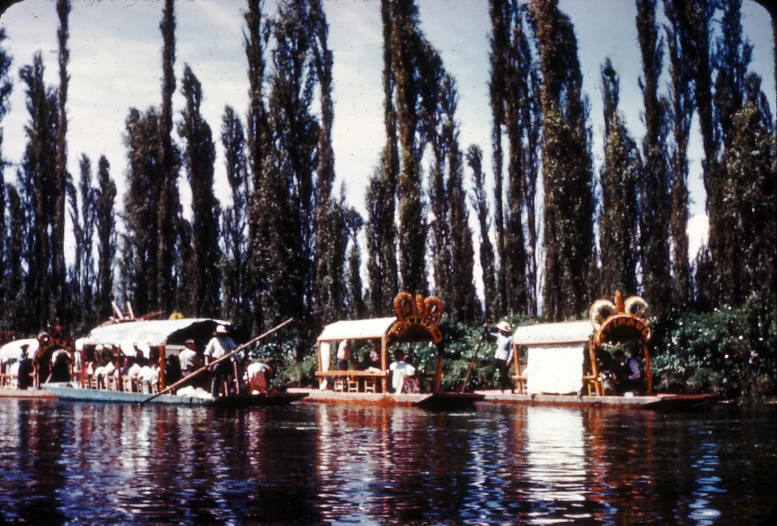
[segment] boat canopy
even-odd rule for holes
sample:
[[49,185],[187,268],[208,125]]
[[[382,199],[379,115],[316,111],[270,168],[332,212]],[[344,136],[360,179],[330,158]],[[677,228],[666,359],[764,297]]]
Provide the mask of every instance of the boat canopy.
[[231,326],[231,322],[207,318],[185,318],[172,320],[156,320],[138,321],[114,324],[95,328],[86,336],[76,341],[76,348],[80,349],[85,346],[103,344],[110,344],[118,347],[129,344],[141,346],[183,345],[186,339],[204,340],[210,338],[215,329],[219,325]]
[[18,360],[23,345],[28,345],[27,352],[27,357],[33,358],[39,347],[39,343],[37,339],[33,338],[28,339],[22,339],[9,342],[0,347],[0,363],[4,363],[13,360]]
[[555,323],[547,323],[518,327],[513,336],[513,344],[518,345],[530,346],[551,345],[571,343],[583,343],[588,342],[594,331],[590,321],[585,320],[583,321],[578,321]]
[[359,320],[346,320],[340,321],[327,325],[317,339],[317,341],[336,341],[348,339],[381,339],[385,337],[396,320],[395,316],[386,318],[382,318]]

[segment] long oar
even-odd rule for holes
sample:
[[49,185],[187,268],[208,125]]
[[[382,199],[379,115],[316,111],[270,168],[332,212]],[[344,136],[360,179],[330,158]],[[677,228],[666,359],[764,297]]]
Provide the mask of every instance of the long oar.
[[292,322],[294,318],[289,318],[289,319],[242,345],[233,351],[213,361],[178,381],[154,395],[139,403],[139,405],[143,405],[168,392],[180,385],[192,379],[214,365],[225,360],[242,351],[249,346],[266,337],[288,324]]
[[487,329],[484,328],[480,338],[476,347],[475,353],[468,368],[460,393],[464,393],[467,385],[468,379],[478,355],[479,349],[485,337]]

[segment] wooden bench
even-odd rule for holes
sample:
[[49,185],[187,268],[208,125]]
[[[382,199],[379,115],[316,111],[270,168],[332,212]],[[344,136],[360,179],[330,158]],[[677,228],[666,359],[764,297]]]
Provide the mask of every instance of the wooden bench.
[[320,378],[333,378],[333,387],[336,392],[357,392],[374,393],[379,392],[378,381],[380,379],[386,378],[386,374],[382,372],[356,371],[317,371],[314,375]]

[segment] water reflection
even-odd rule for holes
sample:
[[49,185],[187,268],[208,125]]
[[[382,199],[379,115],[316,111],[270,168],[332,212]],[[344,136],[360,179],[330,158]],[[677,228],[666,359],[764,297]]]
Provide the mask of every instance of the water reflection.
[[777,468],[777,422],[774,410],[667,416],[635,411],[483,405],[477,410],[458,413],[432,413],[410,408],[394,409],[317,405],[238,411],[218,411],[206,408],[165,408],[0,400],[0,510],[5,521],[48,524],[267,523],[525,523],[620,524],[671,523],[684,524],[759,523],[777,501],[771,473]]

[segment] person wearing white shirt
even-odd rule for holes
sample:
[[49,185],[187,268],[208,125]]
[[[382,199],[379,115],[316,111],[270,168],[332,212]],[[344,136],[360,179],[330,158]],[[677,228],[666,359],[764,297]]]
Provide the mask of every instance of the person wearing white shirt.
[[249,385],[249,391],[253,394],[267,392],[267,376],[273,374],[273,369],[269,366],[260,362],[255,362],[248,365],[246,369],[246,374]]
[[392,386],[396,394],[402,393],[405,385],[406,378],[414,375],[416,371],[414,367],[411,364],[407,363],[408,355],[404,355],[397,361],[393,362],[390,366],[390,370],[392,373]]
[[[209,341],[204,353],[205,361],[205,365],[209,366],[214,361],[225,356],[236,349],[237,347],[233,340],[229,337],[226,329],[223,325],[219,325],[214,333],[214,337]],[[211,370],[212,374],[211,387],[211,395],[215,398],[219,396],[220,380],[223,376],[227,380],[232,373],[232,363],[228,360],[223,360],[214,366]]]

